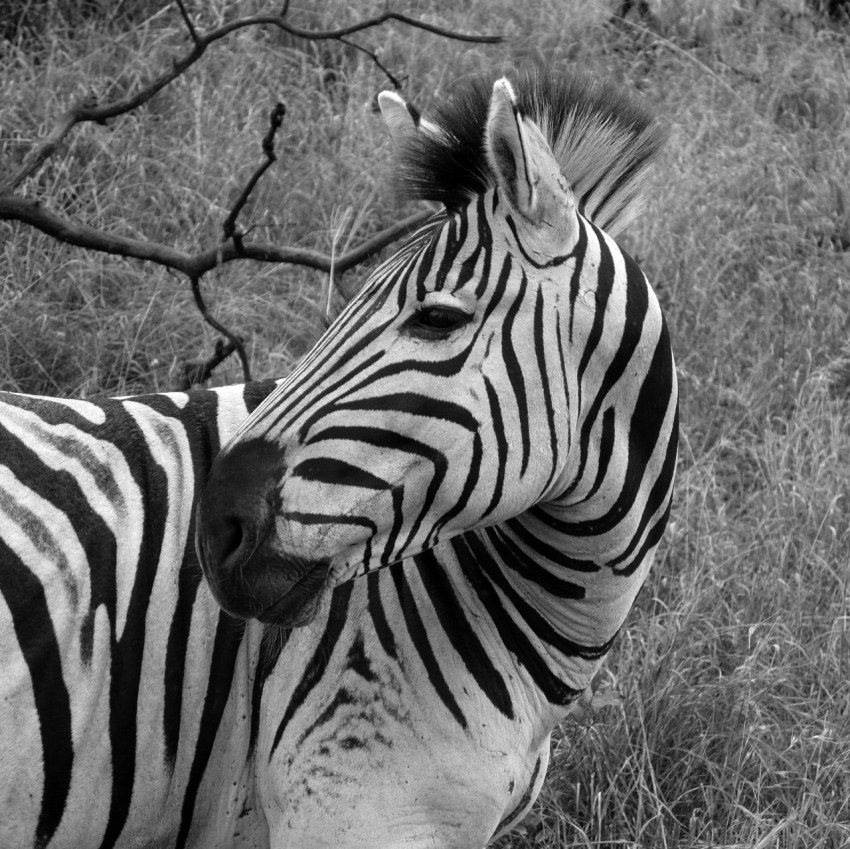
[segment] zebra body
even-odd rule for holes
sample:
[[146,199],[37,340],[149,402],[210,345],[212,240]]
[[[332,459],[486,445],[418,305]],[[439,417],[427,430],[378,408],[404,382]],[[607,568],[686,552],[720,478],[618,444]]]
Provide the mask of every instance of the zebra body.
[[[414,609],[428,628],[435,578],[451,601],[476,603],[456,563],[424,570],[430,589],[419,578],[421,564],[412,560],[340,587],[311,627],[263,636],[258,623],[240,623],[221,611],[203,581],[191,541],[192,502],[221,443],[274,386],[270,384],[100,402],[65,401],[0,393],[0,658],[0,846],[7,848],[183,847],[245,849],[414,845],[469,846],[495,831],[505,809],[523,812],[544,778],[549,736],[472,700],[451,709],[434,702],[431,674],[446,661],[443,685],[459,699],[475,685],[461,671],[463,662],[480,665],[483,657],[456,653],[471,626],[461,617],[438,639],[409,624]],[[520,704],[527,691],[520,669],[501,698]],[[468,730],[467,746],[458,748],[455,731],[459,714]],[[492,789],[481,779],[499,776]]]
[[[380,103],[400,153],[401,184],[412,194],[443,203],[447,208],[376,272],[303,362],[246,420],[216,460],[197,513],[197,540],[201,563],[215,595],[227,611],[274,625],[313,624],[289,638],[301,660],[264,687],[258,760],[268,763],[261,794],[268,804],[293,813],[270,824],[273,845],[480,847],[515,821],[534,800],[545,772],[549,734],[591,682],[644,581],[669,514],[677,445],[676,379],[666,326],[657,300],[639,268],[598,225],[614,230],[637,212],[644,170],[660,141],[647,118],[609,88],[578,79],[533,74],[473,87],[431,119],[421,120],[392,94]],[[304,823],[328,821],[326,836],[311,844]]]
[[251,693],[262,632],[256,624],[245,626],[222,613],[202,581],[191,540],[193,500],[221,443],[273,385],[269,384],[95,403],[0,394],[0,777],[0,845],[6,849],[29,847],[174,846],[222,847],[267,845],[262,814],[254,809],[254,782],[250,756]]

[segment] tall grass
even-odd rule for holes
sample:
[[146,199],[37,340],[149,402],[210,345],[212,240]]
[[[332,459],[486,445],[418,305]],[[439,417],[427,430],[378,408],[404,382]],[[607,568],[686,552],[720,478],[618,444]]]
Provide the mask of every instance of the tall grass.
[[[529,61],[581,65],[640,92],[670,126],[671,136],[646,213],[624,238],[660,292],[674,341],[681,392],[682,442],[673,516],[656,566],[600,679],[597,706],[556,733],[549,779],[534,812],[499,847],[774,847],[808,849],[850,846],[850,438],[848,321],[850,317],[850,72],[850,35],[793,2],[712,2],[655,0],[646,15],[612,23],[605,3],[398,2],[394,8],[461,30],[502,32],[510,38],[503,47],[459,46],[394,25],[362,37],[392,70],[407,73],[406,92],[423,108],[456,80],[478,70]],[[262,182],[243,218],[265,239],[328,250],[347,209],[363,212],[355,239],[376,231],[403,213],[381,176],[388,151],[373,96],[386,82],[368,58],[338,44],[306,43],[253,29],[212,48],[199,65],[140,112],[101,126],[82,127],[25,191],[90,224],[191,249],[216,241],[226,211],[257,159],[267,111],[279,99],[288,106],[277,166]],[[197,319],[184,281],[155,268],[66,248],[23,227],[0,225],[0,385],[6,389],[82,395],[170,388],[182,361],[208,353],[213,337]],[[93,88],[102,96],[131,90],[187,41],[176,9],[148,2],[134,19],[62,16],[0,48],[0,168],[10,167],[70,99]],[[318,275],[299,269],[233,263],[203,283],[217,316],[246,337],[257,376],[285,373],[318,335]],[[351,20],[384,5],[329,2],[292,9],[293,21],[315,27]],[[260,4],[217,1],[196,9],[207,24],[261,8]],[[216,376],[220,382],[239,378],[232,365]]]

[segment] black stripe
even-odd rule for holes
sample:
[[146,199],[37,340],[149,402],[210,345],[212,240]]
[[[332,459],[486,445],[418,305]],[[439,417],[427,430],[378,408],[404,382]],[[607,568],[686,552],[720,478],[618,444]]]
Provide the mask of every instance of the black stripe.
[[202,577],[200,567],[187,567],[185,562],[179,574],[177,591],[178,595],[176,606],[169,629],[163,673],[164,682],[163,733],[166,761],[172,770],[174,766],[178,748],[183,705],[185,665],[187,658],[192,615]]
[[348,617],[348,607],[354,584],[350,581],[342,584],[334,590],[329,617],[323,634],[317,645],[312,658],[305,668],[301,678],[294,691],[276,731],[269,753],[267,763],[271,761],[287,726],[299,708],[304,704],[313,688],[321,681]]
[[586,592],[584,587],[571,581],[565,580],[546,569],[536,560],[522,549],[520,545],[509,537],[502,526],[496,526],[483,531],[488,535],[496,549],[500,552],[504,564],[526,581],[533,582],[543,591],[560,599],[578,600],[585,598]]
[[[587,411],[584,424],[579,435],[580,463],[573,482],[578,483],[582,478],[588,455],[591,433],[601,408],[611,390],[621,378],[632,359],[642,334],[642,330],[648,309],[648,286],[642,273],[624,253],[626,261],[626,301],[624,309],[625,319],[622,338],[615,354],[609,363],[604,376]],[[592,331],[579,367],[578,378],[580,383],[592,353],[601,337],[604,314],[613,278],[613,264],[610,253],[600,236],[601,259],[598,279],[596,311]]]
[[248,755],[249,759],[253,757],[260,728],[260,711],[265,684],[275,667],[291,633],[291,629],[268,627],[264,629],[261,639],[259,655],[252,688],[251,701],[251,712]]
[[[599,264],[595,274],[594,297],[594,309],[593,322],[585,344],[582,356],[577,371],[577,383],[580,385],[591,358],[595,352],[602,337],[605,326],[605,316],[607,304],[612,290],[616,274],[612,255],[601,233],[593,227],[599,249]],[[629,308],[629,298],[631,294],[627,285],[625,312],[628,316]],[[601,402],[600,392],[595,400]]]
[[[649,461],[658,442],[673,393],[673,363],[664,327],[642,386],[631,419],[628,446],[628,458],[621,489],[615,501],[604,515],[589,520],[574,522],[557,519],[541,511],[539,515],[550,527],[573,536],[592,536],[606,533],[616,526],[638,501]],[[664,467],[667,481],[654,484],[654,502],[657,507],[667,490],[674,471],[678,436],[674,431],[666,449]],[[645,514],[638,528],[644,528],[648,518]]]
[[392,486],[390,489],[392,500],[393,523],[389,533],[388,533],[384,550],[380,557],[380,563],[385,566],[392,560],[397,559],[393,554],[397,539],[403,526],[405,519],[403,508],[405,487],[403,483],[397,486]]
[[[530,435],[528,421],[528,405],[522,366],[516,354],[511,336],[515,320],[524,299],[528,281],[522,269],[519,291],[508,309],[502,329],[502,357],[515,402],[522,447],[521,468],[520,477],[525,476],[530,456]],[[504,265],[510,268],[511,258],[507,254]]]
[[538,756],[530,779],[526,789],[519,801],[512,811],[501,820],[493,833],[493,837],[500,832],[515,820],[523,814],[532,803],[535,795],[536,785],[541,766],[541,758]]
[[439,531],[454,518],[461,513],[466,506],[479,479],[482,456],[482,446],[479,434],[475,433],[473,437],[472,452],[463,489],[453,505],[436,521],[432,530],[428,536],[428,544],[437,544]]
[[487,322],[492,313],[504,297],[511,272],[511,265],[510,256],[508,255],[502,264],[492,293],[481,320],[482,328]]
[[[579,239],[573,251],[575,258],[575,263],[570,280],[569,309],[570,320],[568,338],[570,344],[573,344],[573,336],[576,313],[576,302],[580,292],[580,285],[584,278],[583,270],[588,244],[588,225],[580,215],[578,219],[579,225]],[[577,384],[580,388],[580,380]]]
[[538,262],[527,252],[519,235],[513,216],[507,213],[505,220],[514,237],[516,243],[524,259],[532,266],[537,269],[547,269],[557,267],[564,264],[575,255],[575,248],[564,254],[556,256],[544,262]]
[[210,671],[195,751],[183,801],[180,825],[175,844],[176,849],[182,849],[185,845],[191,825],[197,795],[218,733],[221,720],[230,692],[236,660],[244,631],[244,624],[221,611],[219,617],[209,667]]
[[462,248],[466,247],[468,227],[467,214],[454,215],[449,218],[443,254],[433,282],[433,291],[441,291],[445,286],[449,274],[457,265],[457,258]]
[[314,444],[322,441],[341,440],[348,440],[384,449],[389,449],[419,456],[431,462],[434,467],[434,473],[431,477],[418,515],[411,525],[407,538],[399,550],[399,557],[418,531],[425,516],[431,507],[447,472],[448,464],[444,455],[427,444],[394,431],[362,426],[348,426],[334,425],[326,428],[311,438],[307,444]]
[[515,718],[511,697],[502,676],[495,666],[475,633],[475,626],[470,622],[457,598],[457,594],[444,568],[433,551],[428,551],[418,557],[420,577],[442,626],[469,673],[486,696],[497,710],[510,720]]
[[564,442],[568,455],[572,445],[572,430],[571,411],[573,400],[570,395],[571,389],[567,372],[567,363],[564,351],[562,328],[563,323],[559,312],[555,324],[558,354],[557,364],[560,372],[563,395],[562,399],[566,407],[565,413],[561,418],[561,424],[566,432]]
[[366,576],[367,586],[368,609],[378,638],[385,654],[394,661],[398,661],[398,653],[393,633],[385,614],[380,595],[380,582],[387,579],[382,577],[389,571],[403,571],[404,564],[401,562],[390,566],[388,570],[370,573]]
[[544,395],[546,425],[549,433],[549,446],[552,463],[552,468],[543,490],[545,492],[549,487],[556,474],[558,467],[558,444],[547,364],[547,354],[545,342],[545,329],[543,323],[544,303],[542,286],[537,288],[537,296],[535,306],[533,342],[535,350],[539,375]]
[[568,686],[550,670],[528,637],[505,609],[493,584],[488,578],[482,567],[485,563],[498,570],[486,548],[474,531],[454,538],[451,542],[466,579],[478,596],[494,623],[505,646],[528,671],[537,686],[551,704],[568,705],[583,691]]
[[[669,498],[674,478],[677,455],[678,435],[678,409],[675,414],[673,435],[668,444],[662,469],[648,497],[641,521],[628,549],[610,564],[618,574],[630,575],[637,568],[646,552],[660,540],[670,510],[671,499],[667,504],[663,519],[657,523],[631,564],[625,567],[620,566],[631,555],[633,547],[642,534],[649,520],[656,512],[665,498]],[[650,539],[654,539],[654,543],[650,544]]]
[[[72,748],[72,729],[70,699],[63,677],[60,651],[43,588],[38,578],[29,571],[0,538],[0,593],[9,609],[20,649],[29,670],[40,727],[44,785],[35,838],[37,847],[44,847],[50,842],[62,818],[70,789],[74,756]],[[12,816],[14,812],[6,810],[2,816]],[[14,733],[14,729],[4,729],[4,733]]]
[[[559,548],[555,547],[544,539],[540,534],[533,533],[524,523],[520,517],[514,517],[504,522],[504,527],[508,528],[526,547],[533,549],[538,556],[544,558],[557,565],[575,571],[585,573],[592,573],[600,571],[600,565],[593,561],[575,558]],[[532,514],[536,518],[548,515],[543,511],[538,511]]]
[[584,499],[585,503],[595,496],[606,477],[610,462],[613,457],[616,433],[616,412],[614,407],[609,407],[603,414],[599,446],[597,453],[599,459],[596,478]]
[[488,398],[491,424],[496,442],[496,456],[492,462],[496,469],[496,481],[494,485],[492,498],[489,505],[482,514],[481,519],[485,518],[502,502],[505,473],[507,463],[508,447],[504,423],[501,413],[498,396],[491,382],[485,375],[484,379]]
[[359,631],[350,646],[346,660],[346,668],[354,672],[368,682],[375,682],[378,678],[374,671],[366,654],[364,640],[362,631]]
[[[110,611],[113,639],[110,690],[110,737],[112,745],[112,779],[113,789],[109,817],[101,848],[113,847],[125,826],[133,796],[136,761],[138,703],[147,629],[146,618],[165,532],[169,501],[167,478],[162,469],[149,455],[147,441],[122,406],[115,410],[115,420],[104,425],[104,431],[128,458],[128,464],[144,499],[143,509],[146,517],[132,590],[127,608],[125,625],[120,639],[115,640],[117,590],[116,586],[114,538],[111,552],[99,550],[95,556],[88,556],[92,573],[92,604],[94,608],[104,602]],[[83,521],[72,520],[75,528],[85,528],[87,536],[92,533],[92,516]],[[175,452],[178,447],[169,444],[171,433],[163,432],[164,440]],[[116,434],[127,434],[126,439],[116,438]],[[117,414],[118,410],[126,417],[123,422]]]
[[[360,382],[348,388],[345,394],[338,396],[338,401],[327,405],[330,411],[336,408],[336,404],[364,389],[374,392],[376,383],[383,379],[404,376],[413,381],[417,381],[424,375],[433,375],[443,377],[451,377],[460,374],[465,365],[479,335],[483,328],[479,325],[467,345],[458,353],[446,358],[429,360],[417,359],[405,359],[390,363],[373,372],[368,373]],[[397,383],[406,381],[393,381]]]
[[628,576],[632,574],[643,561],[647,553],[655,546],[659,543],[666,527],[672,504],[672,498],[668,503],[662,515],[650,530],[640,548],[636,553],[631,563],[624,568],[615,568],[614,572],[618,575]]
[[[443,675],[440,665],[433,652],[426,629],[417,608],[417,604],[408,584],[406,574],[400,570],[392,570],[392,576],[409,635],[418,653],[430,682],[438,696],[463,729],[467,730],[467,721]],[[418,569],[423,568],[419,557],[414,557],[414,562]]]
[[477,200],[476,213],[478,228],[478,244],[484,249],[484,262],[479,281],[474,291],[475,298],[480,300],[490,283],[493,240],[485,203],[485,196],[481,195]]
[[[174,766],[180,742],[180,731],[183,708],[184,678],[192,616],[202,578],[202,571],[197,561],[193,544],[195,512],[193,503],[187,541],[178,578],[176,603],[169,630],[164,667],[163,734],[166,762],[171,770]],[[189,403],[181,410],[175,407],[169,413],[182,422],[190,450],[195,486],[196,499],[207,476],[213,459],[222,448],[216,422],[221,400],[218,393],[210,390],[194,390],[188,393]],[[254,409],[276,388],[276,381],[263,381],[243,386],[242,400],[249,412]],[[153,395],[136,399],[156,409],[161,406],[157,400],[160,396]]]
[[377,397],[351,400],[335,406],[334,411],[343,409],[374,412],[385,412],[389,411],[421,416],[425,418],[443,420],[457,425],[469,431],[476,431],[479,423],[466,408],[456,403],[413,392],[385,393]]
[[522,596],[518,592],[507,579],[500,565],[490,558],[478,563],[492,583],[498,587],[511,603],[519,615],[539,639],[548,644],[566,656],[576,656],[586,660],[598,660],[606,654],[614,640],[613,636],[602,645],[588,646],[576,642],[557,630],[548,619],[547,619]]
[[427,292],[426,281],[432,270],[435,257],[438,245],[442,242],[446,228],[444,223],[439,230],[435,232],[433,238],[423,248],[417,257],[416,276],[416,293],[417,301],[422,302]]
[[311,482],[370,489],[375,490],[385,490],[390,489],[390,484],[384,480],[359,467],[353,465],[345,461],[330,457],[313,457],[299,463],[292,469],[292,475]]

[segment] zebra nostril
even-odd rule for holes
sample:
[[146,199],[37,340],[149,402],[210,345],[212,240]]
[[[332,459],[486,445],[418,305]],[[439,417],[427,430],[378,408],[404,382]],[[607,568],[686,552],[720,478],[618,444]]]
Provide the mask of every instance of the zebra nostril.
[[219,527],[212,540],[216,550],[211,553],[217,562],[224,564],[234,560],[238,562],[245,559],[244,555],[251,552],[240,553],[241,549],[245,540],[245,535],[242,522],[235,516],[222,519]]
[[202,555],[202,565],[220,579],[233,579],[236,573],[250,561],[255,551],[266,539],[273,525],[273,519],[270,506],[265,498],[246,492],[241,509],[233,509],[233,505],[223,505],[217,498],[202,498],[199,511],[198,532],[199,549]]

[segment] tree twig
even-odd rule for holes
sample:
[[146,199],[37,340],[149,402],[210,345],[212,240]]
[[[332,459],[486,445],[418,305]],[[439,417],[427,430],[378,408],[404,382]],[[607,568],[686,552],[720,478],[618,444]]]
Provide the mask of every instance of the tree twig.
[[204,383],[210,379],[215,369],[238,349],[232,342],[220,339],[216,341],[213,354],[209,358],[186,361],[183,366],[182,380],[177,389],[188,390],[194,385]]
[[250,365],[241,339],[224,325],[213,317],[209,311],[200,292],[200,277],[191,276],[190,281],[192,293],[197,307],[205,321],[218,332],[222,334],[228,341],[231,351],[220,358],[219,363],[234,350],[238,353],[243,371],[244,380],[248,382],[252,380]]
[[376,53],[344,37],[339,37],[338,41],[359,51],[370,57],[373,62],[387,77],[390,82],[397,91],[401,88],[401,81],[396,78],[380,61]]
[[236,233],[236,220],[257,183],[264,173],[277,159],[274,147],[275,134],[281,125],[286,113],[285,104],[277,103],[270,113],[269,124],[269,129],[262,141],[262,149],[265,159],[255,170],[246,184],[233,206],[222,226],[225,241],[232,238],[236,244],[241,244],[242,235]]
[[192,21],[185,7],[183,0],[177,0],[177,4],[182,17],[189,31],[191,37],[196,46],[199,44],[200,39]]

